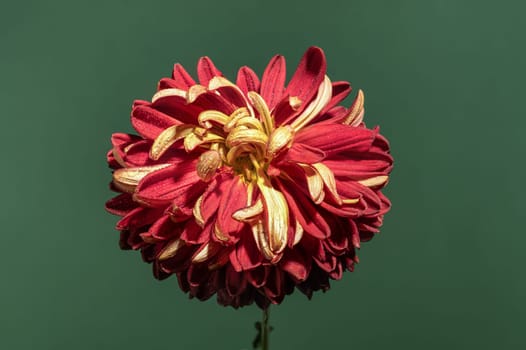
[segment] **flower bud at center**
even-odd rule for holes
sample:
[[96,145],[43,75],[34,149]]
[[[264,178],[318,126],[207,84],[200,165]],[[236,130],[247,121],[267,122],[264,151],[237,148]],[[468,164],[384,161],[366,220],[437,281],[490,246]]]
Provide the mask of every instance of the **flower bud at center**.
[[196,169],[198,175],[203,181],[207,182],[211,180],[214,175],[216,171],[221,165],[222,161],[220,155],[216,150],[210,150],[203,153],[199,158]]

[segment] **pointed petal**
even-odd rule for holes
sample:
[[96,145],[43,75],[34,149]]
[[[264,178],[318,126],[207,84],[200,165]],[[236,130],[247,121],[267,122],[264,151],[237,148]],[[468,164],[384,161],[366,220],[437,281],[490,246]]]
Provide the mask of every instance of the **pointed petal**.
[[262,78],[260,94],[266,102],[270,110],[272,110],[276,104],[280,101],[283,95],[286,76],[286,65],[285,58],[280,55],[276,55],[271,59],[264,72]]
[[196,84],[194,80],[181,64],[177,63],[174,66],[173,70],[172,77],[176,84],[176,87],[180,89],[187,90],[192,86]]
[[326,73],[326,62],[324,53],[319,47],[310,47],[305,53],[300,62],[285,91],[285,95],[298,97],[303,103],[303,109],[313,98],[316,94],[320,85],[323,81]]
[[200,84],[204,86],[208,86],[209,81],[216,76],[224,76],[215,66],[210,58],[205,56],[199,59],[197,67],[197,71]]
[[251,91],[259,92],[260,88],[260,82],[258,77],[251,68],[247,67],[248,66],[244,66],[239,69],[236,82],[236,85],[246,94]]

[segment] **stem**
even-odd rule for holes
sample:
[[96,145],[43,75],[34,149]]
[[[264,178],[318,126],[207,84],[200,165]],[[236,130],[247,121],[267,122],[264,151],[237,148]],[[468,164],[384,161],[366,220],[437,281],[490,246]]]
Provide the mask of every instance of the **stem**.
[[263,317],[261,327],[261,349],[264,350],[268,350],[269,348],[268,344],[269,344],[268,340],[269,330],[268,322],[269,316],[269,307],[268,307],[263,310]]
[[272,330],[272,327],[270,327],[268,322],[269,318],[269,308],[267,305],[267,308],[263,310],[263,317],[261,322],[259,321],[255,323],[255,327],[257,330],[257,334],[252,343],[254,350],[269,350],[269,334]]

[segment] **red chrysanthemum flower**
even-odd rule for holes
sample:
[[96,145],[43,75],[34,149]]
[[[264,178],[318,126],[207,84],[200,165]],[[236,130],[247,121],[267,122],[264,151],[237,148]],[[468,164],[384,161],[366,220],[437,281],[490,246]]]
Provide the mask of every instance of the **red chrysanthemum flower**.
[[357,260],[356,249],[375,234],[391,204],[380,190],[387,183],[392,164],[388,143],[377,128],[367,129],[363,123],[363,94],[360,90],[350,109],[337,105],[352,91],[348,82],[331,82],[326,73],[326,60],[321,48],[310,47],[304,55],[289,84],[285,87],[285,59],[279,55],[272,58],[261,79],[248,67],[240,68],[235,85],[225,78],[207,56],[198,61],[198,83],[177,63],[174,68],[172,78],[162,78],[151,101],[134,101],[130,121],[140,136],[117,133],[112,136],[113,147],[107,155],[110,167],[114,169],[112,187],[119,195],[106,203],[107,211],[123,217],[116,225],[121,232],[121,248],[140,250],[145,261],[152,264],[155,277],[161,280],[175,273],[182,290],[203,301],[217,293],[218,303],[239,307],[255,302],[261,307],[279,303],[296,288],[310,297],[313,291],[329,289],[329,279],[340,280],[345,269],[352,270]]

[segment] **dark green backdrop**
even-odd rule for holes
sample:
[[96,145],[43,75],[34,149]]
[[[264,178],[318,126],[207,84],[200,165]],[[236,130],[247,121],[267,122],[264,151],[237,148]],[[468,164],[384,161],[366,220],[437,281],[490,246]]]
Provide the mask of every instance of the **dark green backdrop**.
[[291,72],[305,49],[312,44],[325,48],[333,80],[348,80],[365,91],[368,125],[379,124],[391,142],[396,165],[387,193],[394,202],[381,235],[363,246],[357,271],[334,284],[330,292],[316,295],[311,302],[296,293],[272,311],[272,349],[519,349],[526,346],[524,331],[526,308],[524,262],[526,238],[522,224],[524,188],[526,111],[524,101],[525,55],[523,18],[526,6],[519,1],[404,0],[336,1],[168,1],[23,1],[3,4],[0,13],[0,100],[2,124],[0,299],[0,349],[248,349],[260,311],[253,307],[236,311],[218,306],[214,300],[204,303],[189,299],[179,291],[175,279],[157,282],[137,253],[118,250],[115,218],[104,212],[103,204],[110,196],[107,186],[111,175],[104,162],[111,132],[130,131],[129,112],[133,98],[150,98],[160,77],[167,76],[176,60],[193,70],[198,57],[209,54],[230,78],[239,66],[248,64],[260,73],[273,53],[285,54]]

